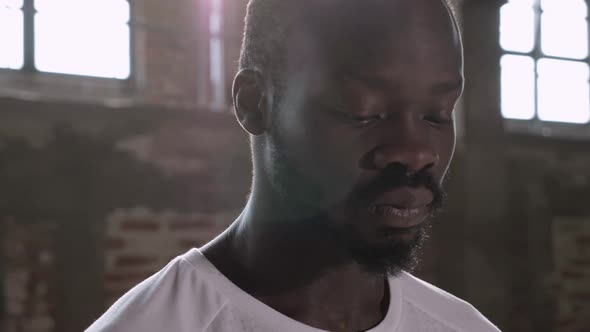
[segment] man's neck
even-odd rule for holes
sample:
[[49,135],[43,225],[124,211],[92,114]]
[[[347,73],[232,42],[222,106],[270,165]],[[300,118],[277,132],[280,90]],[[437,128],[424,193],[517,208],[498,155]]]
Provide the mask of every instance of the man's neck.
[[342,248],[323,232],[318,232],[312,221],[303,219],[298,220],[280,214],[278,210],[289,211],[257,202],[252,196],[250,201],[240,216],[228,230],[202,249],[206,257],[229,279],[246,292],[278,311],[294,319],[312,326],[333,331],[347,331],[367,329],[377,324],[384,317],[389,299],[384,277],[368,274],[357,264],[350,260]]

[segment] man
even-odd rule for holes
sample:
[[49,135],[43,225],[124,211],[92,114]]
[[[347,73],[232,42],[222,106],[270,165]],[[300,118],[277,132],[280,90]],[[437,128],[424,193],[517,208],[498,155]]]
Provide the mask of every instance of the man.
[[452,111],[463,90],[462,49],[457,26],[448,6],[440,0],[250,0],[239,72],[235,78],[233,94],[237,119],[251,138],[254,172],[252,190],[246,207],[229,229],[207,245],[174,259],[170,264],[124,296],[87,331],[194,331],[303,331],[457,331],[499,331],[473,307],[447,293],[410,275],[432,215],[443,201],[442,182],[454,152],[455,135]]

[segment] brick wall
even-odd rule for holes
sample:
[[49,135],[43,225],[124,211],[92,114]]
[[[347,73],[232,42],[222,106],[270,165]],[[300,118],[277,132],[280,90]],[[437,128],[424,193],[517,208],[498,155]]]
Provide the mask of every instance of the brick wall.
[[556,314],[555,331],[566,332],[586,332],[590,330],[590,217],[585,218],[557,218],[553,224],[553,239],[555,274],[555,281]]
[[[7,313],[2,332],[25,331],[78,331],[99,314],[93,307],[75,315],[79,320],[68,325],[68,312],[53,315],[54,308],[64,295],[69,295],[67,310],[89,306],[76,299],[87,297],[97,301],[102,309],[135,284],[162,267],[173,257],[207,241],[231,222],[244,202],[250,175],[246,139],[230,114],[212,113],[207,106],[209,101],[208,46],[203,36],[208,24],[200,7],[210,0],[179,0],[173,4],[159,0],[134,1],[135,79],[129,84],[111,84],[78,78],[41,75],[25,76],[13,72],[0,78],[0,90],[30,101],[0,100],[0,216],[17,215],[0,234],[3,249],[0,261],[5,297],[1,306]],[[461,181],[470,170],[475,176],[465,183],[458,182],[448,207],[451,212],[436,227],[446,233],[434,234],[420,272],[422,276],[473,302],[489,316],[517,315],[527,328],[504,329],[508,331],[548,331],[579,332],[584,326],[587,308],[587,269],[582,268],[590,255],[587,249],[587,226],[556,226],[555,233],[547,232],[546,239],[555,238],[555,288],[559,317],[554,330],[550,324],[532,326],[534,321],[552,320],[553,310],[531,297],[544,291],[545,266],[551,255],[549,241],[532,233],[531,229],[550,224],[551,216],[586,209],[588,203],[575,191],[551,196],[534,206],[528,205],[529,193],[519,192],[510,196],[521,211],[508,217],[497,217],[495,202],[518,188],[526,188],[529,180],[507,182],[492,188],[493,197],[479,194],[478,178],[500,183],[495,177],[481,176],[505,170],[480,156],[472,166],[456,169],[455,178]],[[51,224],[63,225],[61,238],[85,232],[85,238],[104,240],[105,251],[95,252],[93,245],[82,246],[79,241],[72,249],[80,253],[75,263],[90,257],[103,269],[95,283],[91,277],[83,280],[70,273],[76,265],[66,260],[57,266],[53,261],[55,230]],[[489,133],[490,122],[486,117],[479,125],[468,118],[498,112],[485,97],[496,84],[489,79],[494,75],[470,75],[470,86],[480,84],[485,95],[471,95],[466,106],[465,141],[480,140],[473,132]],[[228,90],[238,53],[245,0],[226,1],[226,56]],[[539,158],[527,159],[515,178],[520,179],[522,174],[540,173],[529,181],[540,185],[532,192],[544,197],[549,192],[561,192],[543,187],[547,173],[539,171],[546,162],[547,140],[526,145],[516,153],[518,160],[534,146],[544,151]],[[556,159],[563,160],[562,151],[571,150],[570,159],[577,160],[587,152],[587,146],[576,147],[572,142],[558,142],[552,149],[560,153]],[[477,67],[493,69],[497,59],[488,59],[494,52],[475,52],[471,48],[466,56],[478,60]],[[105,293],[103,298],[82,293],[74,297],[67,276],[81,282],[77,289],[96,288]],[[477,20],[477,40],[491,40],[497,46],[497,38],[490,38],[495,28]],[[492,159],[505,154],[505,146],[491,148],[485,141],[479,149]],[[76,133],[51,142],[56,136],[53,127],[66,125]],[[523,288],[517,311],[510,305],[515,293],[514,280]],[[467,230],[468,223],[477,222],[479,216],[481,230],[475,238]],[[60,274],[62,289],[54,290],[52,273]],[[510,244],[528,237],[523,246],[535,242],[529,249]],[[548,210],[549,202],[560,206],[555,214]],[[32,220],[53,220],[57,222],[31,224]],[[496,294],[506,294],[506,302],[498,302]],[[528,266],[539,259],[543,269]],[[581,169],[589,169],[587,160],[581,162]],[[502,226],[512,232],[493,232]],[[570,168],[559,165],[554,168],[569,172]],[[87,105],[73,104],[72,100],[85,101]],[[472,253],[473,260],[461,255]],[[37,279],[43,272],[48,279]],[[66,104],[50,100],[69,100]],[[463,190],[470,186],[472,195]],[[493,143],[498,133],[491,133]]]
[[[172,258],[211,239],[236,217],[245,201],[251,174],[247,139],[232,114],[195,109],[191,111],[148,107],[114,110],[102,107],[61,103],[32,103],[21,101],[4,101],[0,98],[0,105],[11,111],[14,118],[6,117],[7,112],[0,112],[6,123],[36,125],[49,114],[61,125],[46,134],[50,138],[33,145],[26,139],[15,137],[0,140],[0,217],[14,214],[16,222],[12,229],[35,232],[45,227],[43,220],[54,220],[58,230],[42,233],[56,240],[57,282],[48,278],[47,283],[57,289],[58,296],[47,301],[56,308],[55,331],[64,332],[79,331],[86,327],[104,311],[105,306],[138,282],[161,268]],[[17,241],[24,250],[38,250],[35,243],[13,235],[12,231],[1,233],[7,246]],[[0,261],[0,271],[10,274],[18,268],[3,257]],[[5,311],[14,303],[12,293],[3,292],[1,309]],[[16,321],[9,315],[9,322]]]
[[155,212],[148,208],[135,208],[125,210],[121,209],[114,212],[108,217],[105,241],[105,267],[104,286],[106,293],[106,307],[110,306],[118,298],[136,284],[165,266],[170,260],[192,248],[201,246],[223,231],[235,217],[236,213],[202,213],[182,214],[171,211]]
[[[130,0],[132,12],[132,78],[128,81],[124,81],[45,73],[24,74],[20,71],[0,69],[0,97],[15,97],[30,100],[51,100],[105,104],[117,106],[138,104],[165,105],[169,107],[188,109],[199,107],[209,107],[211,100],[211,86],[209,80],[209,35],[208,8],[211,0],[178,0],[171,3],[158,0]],[[231,78],[236,70],[246,0],[233,0],[226,3],[223,37],[226,43],[223,63],[227,64],[226,73],[226,92],[230,92]]]
[[153,104],[165,104],[177,106],[191,107],[197,105],[198,90],[201,83],[200,79],[208,76],[207,66],[200,66],[199,57],[205,55],[198,50],[206,46],[203,23],[199,16],[201,10],[199,1],[181,0],[172,5],[167,2],[152,0],[136,2],[134,9],[135,34],[136,40],[135,51],[136,69],[136,90],[141,100]]
[[[117,81],[41,73],[26,75],[18,71],[0,71],[0,218],[16,216],[0,234],[0,286],[0,332],[72,332],[82,330],[116,298],[135,284],[162,267],[173,257],[209,240],[234,219],[245,200],[250,174],[246,137],[227,110],[210,109],[211,89],[209,78],[207,0],[181,0],[171,3],[158,0],[132,1],[133,57],[133,75],[130,81]],[[228,92],[236,65],[246,0],[226,1],[223,39],[227,42],[225,56]],[[65,137],[60,133],[55,128],[67,128]],[[42,220],[56,221],[49,224]]]
[[55,325],[54,306],[56,294],[54,287],[55,274],[54,251],[54,227],[49,223],[26,225],[16,223],[12,218],[5,218],[0,226],[3,244],[0,253],[5,263],[6,272],[3,276],[2,284],[4,296],[5,318],[4,322],[0,322],[0,330],[7,332],[53,332]]

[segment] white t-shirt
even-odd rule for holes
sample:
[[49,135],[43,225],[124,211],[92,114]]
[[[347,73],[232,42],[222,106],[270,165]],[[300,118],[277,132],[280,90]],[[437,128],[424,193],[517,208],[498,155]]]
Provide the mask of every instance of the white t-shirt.
[[[88,332],[236,332],[320,332],[321,330],[305,325],[286,316],[264,304],[240,289],[217,270],[198,249],[192,249],[186,254],[176,258],[160,271],[135,287],[122,297],[100,318],[85,331]],[[382,323],[367,331],[374,332],[495,332],[500,331],[471,305],[407,273],[389,280],[391,299],[388,311]]]

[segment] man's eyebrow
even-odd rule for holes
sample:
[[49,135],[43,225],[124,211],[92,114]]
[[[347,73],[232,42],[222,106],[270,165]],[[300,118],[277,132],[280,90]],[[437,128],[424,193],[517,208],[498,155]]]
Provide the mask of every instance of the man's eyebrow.
[[[354,80],[378,89],[384,90],[385,89],[397,89],[403,85],[399,82],[386,77],[382,77],[377,75],[364,74],[351,71],[347,71],[336,76],[337,77]],[[462,90],[464,85],[464,78],[460,76],[446,80],[442,80],[433,84],[429,92],[432,95],[442,95]]]
[[357,72],[353,71],[345,71],[337,74],[336,76],[337,78],[356,81],[370,86],[370,87],[382,90],[389,89],[398,89],[401,85],[400,83],[393,80],[387,77],[382,77],[377,75],[367,74]]
[[430,94],[433,95],[437,95],[446,94],[451,92],[458,91],[462,90],[464,83],[463,77],[459,77],[452,80],[437,83],[432,86],[430,90]]

